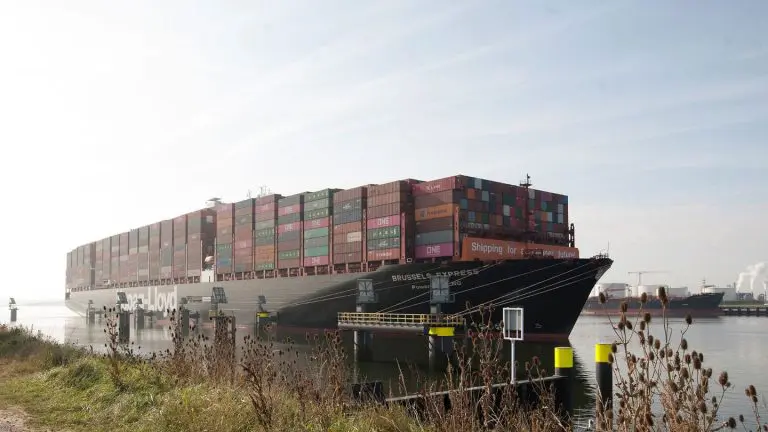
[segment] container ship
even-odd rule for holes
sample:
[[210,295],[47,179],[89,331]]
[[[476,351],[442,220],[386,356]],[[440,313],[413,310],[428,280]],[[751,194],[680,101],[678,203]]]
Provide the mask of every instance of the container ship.
[[[723,315],[720,305],[724,297],[724,291],[711,291],[703,289],[701,294],[690,294],[687,287],[671,287],[664,285],[640,285],[635,287],[621,283],[598,284],[584,306],[583,315],[620,315],[621,303],[626,302],[629,308],[629,314],[636,313],[641,309],[641,295],[646,293],[647,301],[642,307],[643,311],[648,312],[653,316],[661,316],[664,310],[658,295],[659,288],[664,287],[668,300],[666,315],[672,317],[682,317],[690,314],[693,317],[713,317]],[[603,293],[606,299],[604,304],[599,303],[599,293]]]
[[429,181],[408,179],[344,190],[328,189],[285,196],[269,193],[230,204],[214,198],[202,209],[85,244],[67,253],[66,304],[71,310],[83,314],[91,301],[96,308],[115,305],[119,291],[124,293],[132,306],[140,299],[143,307],[165,316],[185,298],[204,298],[188,307],[207,316],[212,288],[223,287],[231,311],[239,324],[253,324],[259,311],[272,315],[278,329],[337,329],[338,312],[355,312],[359,279],[371,279],[378,302],[368,305],[368,312],[429,314],[429,288],[431,275],[448,276],[452,301],[442,305],[442,312],[473,320],[478,317],[468,312],[480,306],[491,306],[493,323],[500,323],[503,306],[525,307],[526,340],[562,340],[568,337],[592,288],[613,262],[608,256],[579,257],[573,224],[568,223],[568,196],[532,189],[529,176],[518,186],[461,175]]

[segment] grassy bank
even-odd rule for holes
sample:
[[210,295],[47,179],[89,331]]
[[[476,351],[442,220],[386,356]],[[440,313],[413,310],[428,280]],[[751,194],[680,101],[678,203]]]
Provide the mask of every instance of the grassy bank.
[[[331,332],[311,338],[312,352],[300,363],[297,350],[276,350],[270,338],[247,339],[240,354],[222,325],[212,340],[203,337],[181,338],[179,325],[172,324],[173,348],[148,358],[139,358],[117,340],[116,316],[108,310],[105,329],[106,356],[55,342],[23,329],[0,326],[0,408],[15,406],[23,408],[36,424],[57,430],[152,431],[434,431],[507,430],[550,431],[573,429],[569,418],[555,413],[553,394],[543,385],[538,388],[544,408],[522,407],[512,389],[498,395],[489,391],[478,400],[470,400],[459,392],[452,399],[452,409],[447,412],[437,400],[427,400],[426,409],[418,415],[401,407],[366,404],[354,401],[349,390],[352,378],[338,334]],[[612,359],[617,390],[613,412],[599,415],[598,424],[612,419],[614,430],[716,430],[751,425],[750,429],[763,427],[759,412],[762,402],[752,385],[745,390],[750,415],[742,419],[717,417],[717,410],[724,393],[730,389],[727,373],[715,374],[703,364],[703,355],[688,348],[684,329],[676,340],[664,319],[657,323],[641,311],[627,312],[615,324],[616,342]],[[510,367],[499,360],[503,341],[486,333],[474,337],[472,355],[459,351],[455,362],[441,382],[423,382],[423,391],[464,388],[475,385],[489,385],[507,380]],[[544,373],[533,358],[525,368],[534,379]],[[631,340],[640,341],[640,352],[631,352]]]

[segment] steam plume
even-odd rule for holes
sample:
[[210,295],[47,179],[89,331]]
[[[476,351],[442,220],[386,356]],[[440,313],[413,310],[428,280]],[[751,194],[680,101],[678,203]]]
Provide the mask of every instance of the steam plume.
[[764,288],[764,284],[768,278],[768,266],[764,261],[747,266],[746,272],[740,272],[737,282],[737,290],[740,292],[751,292],[756,296],[760,294],[760,290]]

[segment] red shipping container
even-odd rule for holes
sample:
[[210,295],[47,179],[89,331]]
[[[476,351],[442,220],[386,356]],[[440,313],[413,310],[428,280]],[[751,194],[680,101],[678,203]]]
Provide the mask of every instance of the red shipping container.
[[454,243],[447,243],[428,245],[416,246],[415,251],[415,257],[418,259],[428,258],[443,257],[449,257],[453,256],[454,250]]
[[355,188],[339,191],[334,194],[333,199],[333,203],[336,204],[367,197],[368,186],[361,186]]
[[275,212],[276,206],[276,202],[272,202],[261,204],[257,204],[255,208],[255,213],[257,214],[261,214],[265,213],[270,214],[274,214]]
[[415,196],[428,194],[450,190],[457,190],[464,189],[467,180],[462,176],[452,176],[436,180],[416,184],[412,186],[413,195]]
[[285,251],[296,250],[301,248],[301,241],[299,240],[292,240],[290,241],[277,242],[279,252],[280,251]]
[[334,264],[357,263],[362,262],[362,252],[353,252],[349,253],[334,253]]
[[235,241],[234,245],[234,249],[236,250],[241,249],[247,249],[249,250],[253,248],[253,241],[252,237],[250,238],[239,240],[239,239]]
[[[414,197],[414,203],[416,208],[421,208],[438,206],[444,204],[458,204],[462,198],[469,198],[469,194],[464,191],[450,190],[444,190],[444,191],[426,194],[421,195]],[[469,188],[467,192],[472,191]]]
[[389,216],[406,212],[410,212],[406,209],[411,209],[414,207],[410,204],[400,203],[394,203],[390,204],[367,208],[367,218],[369,219]]
[[283,216],[301,212],[302,208],[302,204],[296,204],[292,205],[278,208],[278,216]]
[[334,254],[361,253],[362,253],[363,244],[360,240],[356,242],[350,242],[335,244],[333,248]]
[[385,227],[395,226],[399,226],[401,221],[401,217],[399,213],[394,215],[372,219],[369,218],[367,222],[367,229],[373,229]]
[[400,248],[393,248],[391,249],[385,249],[368,251],[367,257],[369,261],[374,261],[391,260],[400,259]]
[[301,263],[302,264],[300,259],[287,259],[285,260],[279,260],[278,262],[278,266],[276,266],[280,269],[295,268],[301,267]]
[[410,194],[406,192],[397,192],[395,193],[389,193],[381,195],[373,196],[369,196],[367,199],[367,203],[368,207],[373,207],[377,206],[390,204],[394,203],[398,203],[409,202]]
[[317,228],[329,227],[330,223],[330,217],[325,217],[327,218],[316,219],[308,221],[303,221],[304,230],[316,229]]
[[367,193],[369,198],[375,196],[387,194],[391,193],[410,192],[411,190],[411,184],[406,180],[399,180],[387,183],[378,185],[372,185],[368,187]]
[[320,256],[318,257],[309,257],[304,259],[304,266],[307,267],[320,266],[329,265],[330,260],[328,256]]
[[277,230],[278,234],[282,234],[288,232],[296,231],[300,231],[302,223],[300,222],[293,222],[293,223],[278,225]]
[[454,225],[454,217],[444,217],[442,218],[431,219],[420,221],[415,222],[415,226],[416,232],[421,233],[425,233],[437,231],[441,231],[453,229]]

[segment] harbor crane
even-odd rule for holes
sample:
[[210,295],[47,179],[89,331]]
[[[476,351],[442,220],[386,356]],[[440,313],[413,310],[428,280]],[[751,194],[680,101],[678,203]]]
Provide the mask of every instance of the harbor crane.
[[664,271],[653,270],[649,271],[636,271],[628,272],[629,275],[637,274],[638,280],[637,286],[643,285],[642,284],[642,277],[644,274],[659,273],[667,273],[667,271]]

